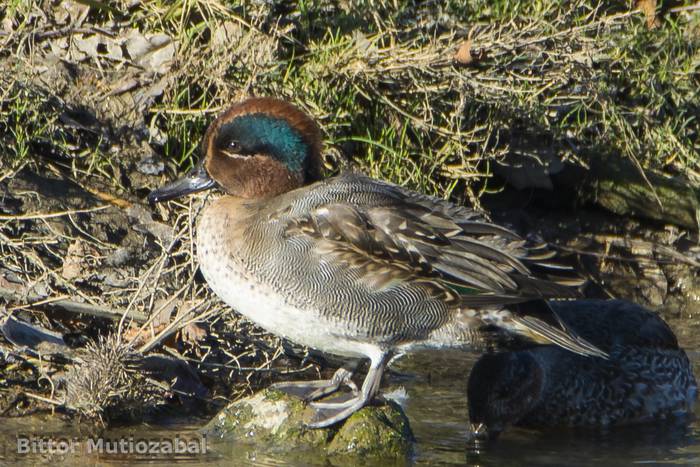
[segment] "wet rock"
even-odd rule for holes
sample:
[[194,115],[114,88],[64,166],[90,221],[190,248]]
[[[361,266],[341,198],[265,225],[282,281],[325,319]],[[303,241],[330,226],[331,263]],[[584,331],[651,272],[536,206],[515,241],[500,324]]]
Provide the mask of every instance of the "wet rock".
[[212,440],[220,439],[253,445],[256,450],[262,450],[272,453],[287,453],[312,452],[316,455],[384,458],[389,459],[404,459],[411,454],[413,437],[408,420],[400,406],[392,401],[380,406],[365,407],[338,426],[322,429],[309,429],[304,425],[312,418],[312,410],[301,401],[276,391],[268,389],[232,404],[215,417],[202,431]]
[[379,451],[398,458],[400,454],[407,455],[410,450],[412,436],[408,420],[398,404],[391,402],[386,405],[379,407],[371,407],[363,409],[349,419],[334,436],[327,449],[329,454],[350,454],[360,456],[372,455]]
[[303,402],[272,390],[265,390],[252,396],[233,403],[216,416],[204,429],[205,433],[213,438],[236,440],[254,443],[259,446],[264,445],[275,451],[306,449],[323,447],[329,442],[330,434],[329,430],[312,430],[304,428],[304,416],[305,408]]

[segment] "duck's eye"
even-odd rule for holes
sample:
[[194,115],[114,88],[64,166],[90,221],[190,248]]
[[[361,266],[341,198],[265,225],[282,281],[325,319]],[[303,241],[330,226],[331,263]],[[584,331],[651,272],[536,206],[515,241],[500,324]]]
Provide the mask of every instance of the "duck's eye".
[[226,148],[227,150],[231,151],[235,151],[239,149],[241,147],[240,146],[239,142],[235,140],[231,140],[228,144]]

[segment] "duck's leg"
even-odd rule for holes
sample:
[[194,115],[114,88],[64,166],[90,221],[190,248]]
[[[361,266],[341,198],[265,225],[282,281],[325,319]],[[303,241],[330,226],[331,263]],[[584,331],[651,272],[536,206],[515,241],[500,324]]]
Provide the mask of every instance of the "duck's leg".
[[311,401],[336,392],[343,385],[348,386],[355,395],[360,391],[352,380],[353,371],[348,370],[344,368],[339,368],[334,374],[332,378],[327,380],[282,382],[273,384],[270,388],[283,392],[306,401]]
[[377,358],[371,360],[371,364],[362,386],[361,391],[352,398],[342,397],[339,401],[323,402],[311,402],[311,407],[315,409],[315,413],[311,423],[307,424],[311,428],[322,428],[330,426],[347,418],[370,402],[378,392],[384,370],[390,357],[388,354],[383,354]]

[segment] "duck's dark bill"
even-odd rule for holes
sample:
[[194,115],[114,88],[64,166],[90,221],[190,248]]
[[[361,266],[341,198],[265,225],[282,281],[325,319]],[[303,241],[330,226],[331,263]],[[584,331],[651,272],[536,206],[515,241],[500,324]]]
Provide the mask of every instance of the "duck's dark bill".
[[149,194],[148,199],[150,204],[171,200],[189,194],[205,190],[213,187],[215,183],[209,176],[204,169],[201,164],[197,164],[186,176],[167,185],[153,191]]

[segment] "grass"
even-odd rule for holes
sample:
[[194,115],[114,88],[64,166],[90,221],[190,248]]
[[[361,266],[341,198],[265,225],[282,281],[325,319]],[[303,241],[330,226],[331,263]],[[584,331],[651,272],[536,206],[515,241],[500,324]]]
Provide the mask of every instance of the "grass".
[[[419,6],[397,2],[361,2],[344,7],[327,2],[230,4],[205,0],[149,3],[128,9],[124,3],[108,8],[91,1],[86,22],[104,28],[110,20],[137,26],[143,33],[165,33],[177,42],[178,56],[162,95],[145,112],[149,125],[167,134],[163,152],[185,169],[198,155],[198,141],[214,113],[248,93],[280,95],[298,103],[321,120],[330,148],[351,157],[369,172],[437,194],[459,190],[474,201],[494,183],[490,164],[508,159],[523,144],[528,155],[537,159],[554,147],[555,157],[584,163],[587,151],[635,159],[641,166],[698,181],[700,158],[698,154],[698,70],[700,66],[697,12],[665,13],[660,27],[649,31],[643,14],[630,9],[626,2],[579,1],[562,5],[550,2],[450,2],[445,6],[430,3]],[[53,140],[54,124],[55,116],[20,99],[26,85],[33,86],[31,71],[3,77],[16,94],[3,97],[0,125],[4,150],[14,165],[27,156],[30,141]],[[15,30],[5,37],[4,60],[22,63],[42,56],[42,41],[32,46],[26,38],[51,28],[32,16],[39,4],[9,3],[4,19],[14,22]],[[468,35],[474,50],[483,50],[485,58],[472,66],[456,67],[451,56]],[[109,164],[95,162],[95,157],[110,157],[93,153],[84,163],[89,173]],[[101,68],[113,69],[124,64],[97,59]]]

